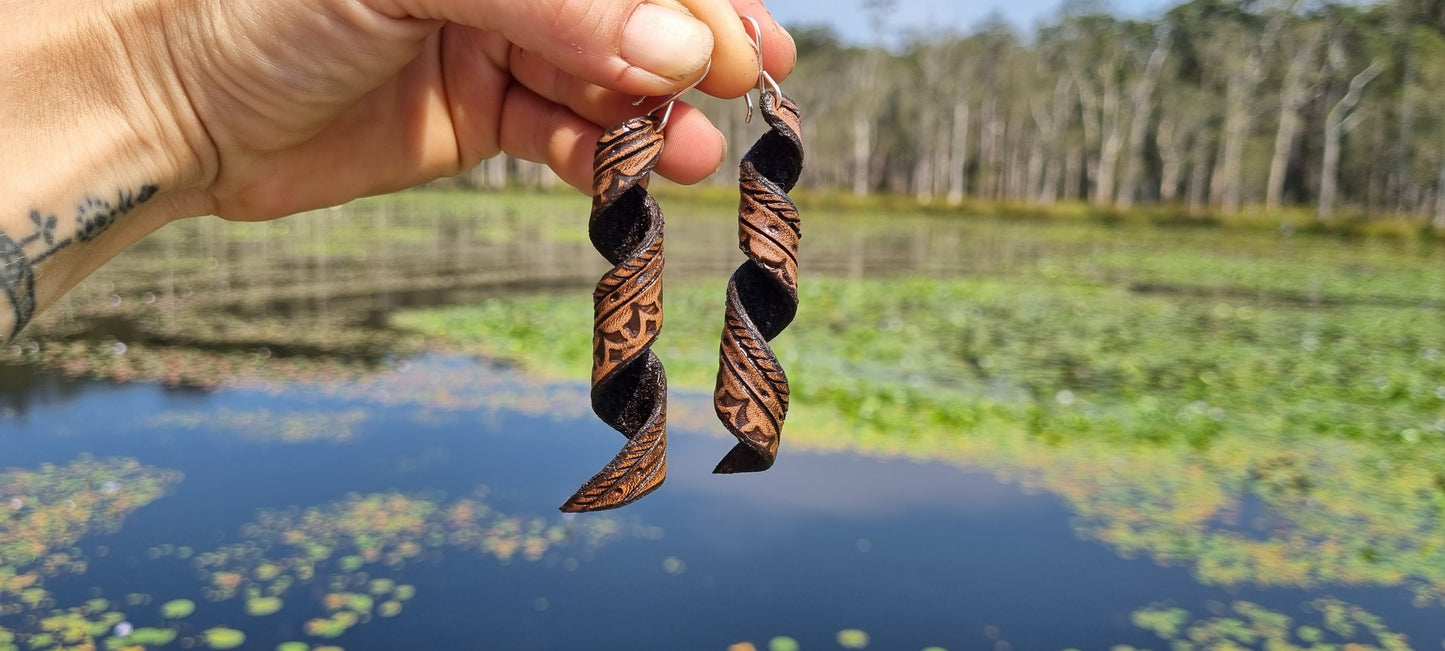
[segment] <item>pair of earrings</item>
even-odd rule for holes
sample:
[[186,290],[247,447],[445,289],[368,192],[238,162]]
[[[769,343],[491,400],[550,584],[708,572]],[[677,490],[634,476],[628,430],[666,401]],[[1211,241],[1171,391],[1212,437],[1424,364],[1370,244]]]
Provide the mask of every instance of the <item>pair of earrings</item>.
[[[594,291],[594,325],[591,403],[599,418],[629,439],[616,456],[560,507],[563,512],[581,512],[623,507],[662,485],[666,475],[666,377],[663,365],[650,348],[662,328],[663,212],[644,184],[664,149],[664,130],[676,96],[644,116],[629,119],[607,131],[599,140],[594,162],[594,198],[588,230],[593,245],[614,267],[600,279]],[[801,234],[798,213],[788,195],[802,171],[803,152],[798,108],[765,70],[759,70],[759,107],[770,128],[745,154],[740,165],[739,245],[748,258],[728,280],[714,407],[719,419],[739,441],[714,469],[717,474],[768,470],[775,460],[789,401],[788,379],[768,342],[792,322],[797,310],[797,246]],[[755,20],[743,18],[751,24],[761,63],[761,34]],[[753,109],[749,94],[747,118]]]

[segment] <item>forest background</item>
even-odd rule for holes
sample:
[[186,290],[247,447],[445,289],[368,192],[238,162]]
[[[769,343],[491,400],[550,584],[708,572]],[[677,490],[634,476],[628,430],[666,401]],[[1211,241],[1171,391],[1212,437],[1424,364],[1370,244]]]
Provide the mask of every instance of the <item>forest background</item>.
[[[829,26],[791,25],[799,50],[799,66],[783,87],[804,109],[809,157],[802,186],[816,193],[907,196],[934,206],[1086,206],[1120,214],[1151,204],[1190,217],[1260,216],[1325,225],[1390,218],[1429,230],[1445,230],[1445,0],[1387,0],[1370,4],[1255,0],[1191,0],[1148,18],[1122,18],[1091,0],[1072,0],[1027,33],[1000,17],[967,32],[890,29],[893,1],[868,0],[873,45],[846,42]],[[464,184],[481,188],[555,184],[555,179],[535,165],[499,157],[461,178]],[[692,97],[728,136],[737,157],[749,140],[742,103]],[[725,164],[713,182],[732,185],[735,167]]]

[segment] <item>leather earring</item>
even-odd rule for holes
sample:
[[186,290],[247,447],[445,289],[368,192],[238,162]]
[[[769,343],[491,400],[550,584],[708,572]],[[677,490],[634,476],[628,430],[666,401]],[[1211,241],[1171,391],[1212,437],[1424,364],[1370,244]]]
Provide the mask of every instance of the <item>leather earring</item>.
[[600,279],[594,291],[594,325],[591,403],[599,418],[629,439],[613,460],[578,489],[560,508],[567,513],[617,508],[642,497],[659,487],[666,477],[666,375],[661,362],[650,348],[662,327],[663,213],[642,184],[664,150],[661,119],[651,115],[627,120],[601,136],[594,162],[594,197],[588,232],[593,245],[614,267]]
[[629,439],[613,459],[583,485],[559,508],[565,512],[583,512],[616,508],[640,499],[660,486],[666,478],[666,374],[660,359],[650,350],[663,325],[662,281],[664,262],[662,210],[646,189],[646,180],[665,149],[663,132],[676,100],[686,88],[643,116],[629,119],[605,132],[598,142],[594,163],[594,198],[588,226],[592,244],[613,266],[599,281],[594,291],[593,363],[590,396],[594,414]]
[[[629,439],[617,455],[562,505],[561,511],[580,512],[617,508],[637,500],[659,487],[666,478],[666,375],[662,363],[651,349],[663,325],[662,278],[664,263],[662,210],[646,189],[646,180],[664,149],[663,131],[676,99],[683,90],[646,115],[623,122],[602,135],[594,160],[594,198],[588,230],[593,246],[614,266],[599,281],[594,292],[593,363],[591,401],[595,414]],[[759,107],[770,128],[745,154],[740,165],[739,245],[748,259],[733,272],[728,284],[714,404],[717,415],[739,442],[714,469],[717,474],[768,470],[776,456],[790,398],[788,380],[769,342],[793,321],[797,311],[798,245],[801,233],[798,211],[788,195],[799,179],[804,156],[798,107],[761,66],[761,34],[754,19],[743,17],[752,26],[759,55]],[[749,94],[748,119],[753,109]]]
[[775,461],[791,395],[787,377],[769,342],[793,321],[798,305],[798,244],[801,234],[799,214],[789,195],[801,173],[804,156],[798,107],[761,66],[761,34],[754,19],[743,17],[752,26],[759,55],[759,107],[770,128],[745,154],[740,165],[739,246],[748,258],[729,278],[714,404],[717,416],[739,442],[716,466],[714,473],[755,472],[769,469]]

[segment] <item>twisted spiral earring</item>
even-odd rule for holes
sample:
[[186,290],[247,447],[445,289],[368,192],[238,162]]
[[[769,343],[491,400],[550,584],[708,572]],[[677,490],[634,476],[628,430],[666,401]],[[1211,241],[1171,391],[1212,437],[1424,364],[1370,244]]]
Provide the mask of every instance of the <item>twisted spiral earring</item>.
[[666,377],[662,363],[650,349],[662,326],[663,217],[660,207],[642,185],[663,151],[661,120],[651,115],[627,120],[604,134],[599,141],[594,166],[594,201],[588,229],[592,244],[614,267],[600,279],[594,291],[594,328],[591,403],[599,418],[629,439],[611,462],[579,488],[560,508],[567,513],[617,508],[638,499],[659,487],[666,476]]
[[599,418],[629,439],[609,463],[585,483],[559,508],[565,512],[583,512],[616,508],[640,499],[660,486],[666,478],[666,378],[664,366],[651,349],[663,325],[662,276],[665,259],[663,245],[663,212],[644,185],[664,150],[663,132],[677,98],[689,89],[682,90],[642,117],[631,118],[605,132],[599,140],[594,160],[594,197],[588,232],[594,247],[614,266],[599,281],[594,291],[594,323],[591,404]]
[[714,469],[715,473],[757,472],[769,469],[775,461],[791,395],[786,374],[768,342],[791,323],[797,311],[798,243],[802,233],[797,208],[788,196],[800,176],[803,159],[800,116],[796,104],[782,93],[775,80],[761,67],[761,33],[755,20],[745,17],[752,26],[760,62],[759,107],[770,128],[745,154],[740,165],[739,245],[748,258],[732,275],[728,284],[714,404],[718,418],[739,441]]

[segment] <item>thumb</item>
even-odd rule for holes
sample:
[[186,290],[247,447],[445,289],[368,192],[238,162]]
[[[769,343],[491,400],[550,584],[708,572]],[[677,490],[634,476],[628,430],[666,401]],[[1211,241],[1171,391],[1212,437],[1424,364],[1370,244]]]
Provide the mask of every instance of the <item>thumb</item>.
[[672,0],[365,0],[377,10],[395,18],[441,19],[499,33],[517,46],[540,55],[561,69],[587,81],[627,94],[658,95],[672,92],[704,70],[714,47],[713,33],[708,24],[698,19],[681,3]]

